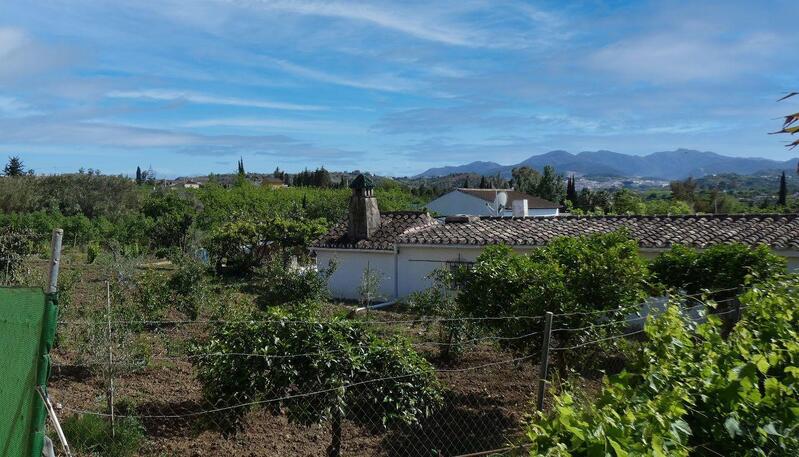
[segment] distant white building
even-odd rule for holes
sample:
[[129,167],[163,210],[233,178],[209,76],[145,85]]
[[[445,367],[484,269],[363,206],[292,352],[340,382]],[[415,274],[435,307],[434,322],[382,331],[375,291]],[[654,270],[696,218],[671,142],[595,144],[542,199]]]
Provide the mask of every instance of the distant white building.
[[201,187],[201,183],[198,182],[193,180],[188,180],[183,183],[183,187],[185,188],[192,189],[198,189]]
[[473,263],[487,245],[506,244],[519,253],[529,252],[558,237],[606,233],[624,229],[638,242],[641,256],[650,259],[678,243],[700,249],[716,244],[740,242],[752,246],[766,244],[777,254],[786,258],[789,271],[799,271],[799,214],[703,215],[675,216],[569,216],[547,217],[497,217],[451,216],[440,222],[425,212],[404,211],[380,213],[373,191],[374,185],[369,178],[360,176],[353,183],[348,218],[335,226],[312,244],[318,268],[326,268],[332,260],[338,265],[328,282],[330,293],[334,298],[357,299],[364,272],[367,268],[379,277],[378,299],[389,300],[402,298],[433,285],[428,275],[439,268]]
[[[541,217],[559,216],[559,205],[550,201],[521,192],[510,189],[488,189],[458,188],[432,201],[427,205],[427,209],[440,216],[463,215],[488,216],[514,216],[524,217],[528,216]],[[527,211],[524,210],[524,201],[526,201]],[[517,211],[513,213],[515,203]]]

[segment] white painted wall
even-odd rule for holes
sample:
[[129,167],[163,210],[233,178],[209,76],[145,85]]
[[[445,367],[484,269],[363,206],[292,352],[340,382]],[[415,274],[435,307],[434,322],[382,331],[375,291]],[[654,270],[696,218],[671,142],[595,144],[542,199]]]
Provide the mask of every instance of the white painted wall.
[[559,208],[530,208],[527,215],[535,217],[551,217],[559,215]]
[[[369,251],[346,249],[339,250],[317,250],[317,268],[326,268],[330,259],[337,258],[338,268],[329,280],[330,293],[334,298],[347,299],[358,299],[358,290],[364,270],[368,264],[372,270],[381,272],[382,280],[380,286],[381,300],[387,300],[395,298],[394,282],[395,258],[393,251]],[[398,246],[396,260],[398,297],[403,298],[416,291],[420,291],[432,286],[432,282],[428,277],[434,270],[445,267],[447,262],[474,262],[482,251],[482,247],[454,246],[411,246]],[[788,257],[788,269],[792,272],[799,272],[799,257]],[[661,251],[653,249],[640,250],[642,257],[651,261]],[[517,253],[524,253],[536,248],[513,248]]]
[[495,216],[496,214],[492,209],[488,207],[486,201],[477,197],[454,190],[430,202],[427,206],[428,210],[436,213],[440,216],[447,216],[451,215],[464,214],[480,216]]
[[[439,216],[445,216],[462,214],[480,216],[497,216],[494,210],[488,206],[486,201],[478,197],[454,190],[430,202],[427,206],[428,211],[434,212]],[[559,212],[558,208],[529,208],[527,215],[537,217],[546,217],[557,216]],[[500,214],[503,216],[512,216],[512,202],[508,201],[506,209]]]
[[[435,270],[446,266],[447,262],[474,262],[481,253],[483,248],[479,247],[440,246],[433,247],[418,246],[399,246],[398,251],[398,287],[399,297],[404,297],[416,291],[427,289],[433,285],[428,276]],[[533,248],[521,248],[513,250],[520,253],[527,252]]]
[[364,271],[368,265],[370,269],[379,273],[381,277],[379,290],[381,295],[374,300],[383,301],[394,298],[394,251],[369,251],[350,249],[328,250],[316,249],[317,268],[321,269],[327,268],[330,261],[335,258],[338,267],[328,281],[329,290],[332,297],[342,299],[359,299],[358,288],[361,284]]

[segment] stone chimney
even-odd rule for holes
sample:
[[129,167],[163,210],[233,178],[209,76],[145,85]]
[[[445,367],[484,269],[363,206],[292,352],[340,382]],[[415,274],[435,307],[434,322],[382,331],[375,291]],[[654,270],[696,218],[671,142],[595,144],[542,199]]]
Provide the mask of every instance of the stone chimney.
[[348,236],[352,241],[367,240],[376,232],[380,224],[380,215],[376,198],[373,193],[374,185],[371,179],[360,173],[349,186],[352,190],[352,194],[350,198],[348,218]]

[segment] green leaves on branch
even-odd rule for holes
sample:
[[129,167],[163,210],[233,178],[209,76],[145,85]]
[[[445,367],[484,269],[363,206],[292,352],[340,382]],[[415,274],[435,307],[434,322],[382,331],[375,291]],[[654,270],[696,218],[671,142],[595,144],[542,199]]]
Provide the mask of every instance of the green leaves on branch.
[[616,455],[657,456],[719,455],[732,456],[799,455],[799,339],[799,278],[793,276],[756,287],[742,296],[743,317],[726,340],[722,338],[722,324],[715,316],[698,326],[686,320],[675,304],[646,324],[647,340],[630,370],[606,379],[599,398],[582,398],[576,391],[567,391],[556,397],[554,410],[547,414],[538,413],[528,426],[526,437],[531,455],[566,456]]
[[342,416],[372,424],[379,423],[386,425],[393,423],[414,424],[434,411],[442,401],[441,390],[431,365],[414,351],[406,341],[398,339],[386,340],[376,337],[357,322],[336,318],[317,322],[318,307],[295,308],[290,314],[276,307],[252,320],[229,322],[215,328],[207,342],[196,347],[196,369],[206,399],[220,407],[232,407],[221,412],[218,421],[227,432],[233,432],[240,426],[245,415],[253,406],[246,404],[257,403],[277,414],[282,410],[292,422],[308,425],[331,421],[335,422]]
[[[752,248],[739,243],[715,245],[701,251],[679,245],[659,255],[650,266],[654,281],[659,282],[668,287],[685,290],[688,294],[694,294],[704,290],[715,290],[739,289],[749,282],[751,276],[762,282],[786,272],[786,262],[784,258],[775,254],[766,245]],[[734,290],[715,295],[716,299],[736,295]]]

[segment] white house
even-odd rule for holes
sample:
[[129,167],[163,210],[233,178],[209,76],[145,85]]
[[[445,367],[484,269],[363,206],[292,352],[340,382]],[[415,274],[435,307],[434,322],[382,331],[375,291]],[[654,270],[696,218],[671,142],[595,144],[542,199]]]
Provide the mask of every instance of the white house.
[[383,300],[397,299],[432,286],[428,275],[438,268],[474,262],[486,245],[506,244],[518,252],[526,252],[547,244],[552,238],[610,232],[624,228],[638,242],[642,255],[651,258],[677,244],[703,248],[715,244],[738,242],[753,245],[765,244],[787,259],[789,271],[799,271],[799,214],[706,215],[686,216],[563,216],[543,218],[539,217],[497,217],[451,216],[440,222],[425,212],[394,212],[380,213],[370,179],[359,176],[352,184],[353,191],[348,218],[335,226],[312,245],[318,268],[326,268],[332,260],[338,266],[329,281],[331,296],[344,299],[356,299],[364,272],[368,268],[380,276],[379,294]]
[[[490,189],[458,188],[430,202],[427,206],[428,210],[435,212],[438,216],[446,216],[463,214],[481,216],[514,216],[513,209],[516,204],[518,216],[555,216],[559,214],[558,204],[511,189]],[[527,210],[525,213],[523,204],[527,201]]]

